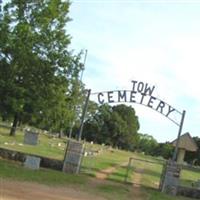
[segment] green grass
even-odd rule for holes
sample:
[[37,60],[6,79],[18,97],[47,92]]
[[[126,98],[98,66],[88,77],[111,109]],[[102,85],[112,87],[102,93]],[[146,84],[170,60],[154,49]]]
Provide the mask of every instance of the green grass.
[[82,167],[82,171],[94,176],[96,172],[109,167],[114,166],[118,166],[121,164],[126,162],[127,163],[130,156],[134,154],[132,152],[128,152],[117,150],[104,150],[103,152],[96,156],[90,157],[85,157],[83,160]]
[[195,171],[191,169],[183,169],[181,172],[180,184],[183,186],[192,187],[192,183],[197,182],[199,179],[200,181],[200,169],[195,170]]
[[[63,160],[66,146],[67,139],[53,138],[47,135],[43,134],[39,134],[39,140],[37,146],[27,145],[23,144],[24,137],[24,133],[21,131],[17,131],[16,136],[14,137],[9,136],[9,129],[0,127],[0,147],[4,148],[18,151],[30,154],[34,154],[37,155],[56,159]],[[120,165],[121,163],[128,162],[129,157],[133,155],[133,153],[118,150],[114,150],[101,145],[86,143],[86,149],[94,151],[97,150],[102,150],[102,153],[96,156],[88,156],[83,158],[82,166],[81,171],[90,175],[94,177],[96,172],[109,167],[114,166]]]
[[[145,187],[149,187],[158,189],[162,172],[163,165],[163,161],[157,160],[158,159],[153,159],[153,157],[148,157],[148,156],[140,158],[140,154],[135,154],[134,157],[134,159],[132,159],[130,169],[131,167],[131,169],[128,174],[128,176],[129,178],[131,173],[132,175],[132,182],[136,183],[139,181],[135,180],[136,176],[137,173],[137,177],[139,172],[140,176],[140,184]],[[154,163],[149,163],[151,162],[156,162]],[[130,178],[129,179],[130,181]]]
[[86,176],[82,175],[63,174],[62,172],[57,171],[48,169],[32,170],[23,167],[21,163],[12,162],[4,160],[0,160],[0,177],[3,178],[15,180],[26,181],[41,183],[49,185],[56,185],[77,184],[81,185],[86,183],[88,178]]
[[147,187],[159,188],[157,187],[159,187],[160,179],[162,172],[162,168],[164,167],[160,164],[149,164],[151,163],[148,164],[144,166],[144,170],[142,176],[141,184]]
[[[114,172],[108,176],[108,180],[110,180],[120,182],[125,182],[125,180],[127,172],[127,167],[125,166],[119,166],[121,167],[117,167],[115,172]],[[128,176],[126,181],[129,182],[131,181],[131,171],[129,174],[129,176]]]
[[193,199],[181,196],[174,196],[176,197],[168,195],[167,195],[156,190],[147,188],[142,188],[143,193],[145,193],[145,200],[191,200]]
[[[103,197],[108,200],[127,200],[131,199],[135,196],[132,191],[132,185],[128,184],[118,184],[114,182],[100,183],[93,184],[93,182],[88,176],[82,175],[77,175],[65,174],[61,172],[56,171],[47,169],[42,169],[35,171],[24,168],[21,164],[4,160],[0,160],[0,179],[5,180],[3,179],[8,179],[20,181],[25,181],[34,182],[47,185],[54,186],[66,186],[75,188],[76,187],[83,191],[87,191],[90,193]],[[172,197],[161,193],[155,190],[143,188],[141,188],[142,192],[142,200],[189,200],[189,198],[177,197]]]
[[47,185],[54,186],[66,186],[76,188],[77,188],[78,186],[79,190],[90,192],[89,193],[104,197],[109,200],[113,199],[118,200],[125,200],[130,199],[131,189],[132,186],[128,185],[129,186],[122,184],[117,184],[113,182],[111,182],[104,184],[100,182],[100,183],[96,182],[94,185],[94,180],[90,179],[88,176],[81,174],[83,175],[78,175],[66,174],[62,172],[46,169],[42,169],[34,171],[35,170],[30,170],[25,168],[20,164],[18,163],[0,159],[0,177],[1,181],[11,179],[11,180],[20,181],[25,181],[34,182]]
[[[96,193],[108,199],[124,200],[131,199],[133,195],[131,191],[132,185],[130,184],[124,184],[124,177],[126,174],[126,167],[122,167],[121,164],[128,163],[130,157],[134,157],[150,161],[161,162],[153,164],[141,161],[135,160],[134,161],[127,179],[130,183],[132,177],[134,182],[134,169],[142,169],[141,178],[142,199],[147,200],[154,200],[158,199],[167,200],[185,200],[189,198],[177,197],[171,197],[161,193],[154,189],[150,189],[149,187],[154,188],[158,188],[160,177],[162,170],[162,164],[163,160],[159,160],[156,158],[137,153],[128,152],[112,149],[98,145],[93,145],[86,143],[86,148],[88,149],[97,150],[102,149],[102,151],[99,155],[84,157],[81,172],[85,173],[80,175],[72,175],[47,169],[42,169],[38,171],[27,170],[18,163],[5,161],[6,160],[0,160],[0,177],[4,179],[8,179],[24,181],[29,181],[52,185],[78,185],[78,187],[83,189],[92,193]],[[52,138],[47,135],[41,134],[39,136],[39,142],[37,146],[25,145],[19,145],[23,143],[23,132],[18,130],[15,137],[9,136],[9,129],[5,128],[0,128],[0,147],[11,149],[31,154],[35,154],[56,159],[63,160],[66,143],[66,139]],[[117,169],[111,174],[107,178],[112,181],[103,185],[101,184],[93,185],[90,180],[89,176],[83,174],[88,174],[94,176],[97,171],[108,168],[113,166]],[[194,181],[200,179],[200,173],[187,170],[183,170],[181,174],[181,183],[188,186]]]
[[[134,197],[131,184],[122,184],[114,182],[102,182],[104,183],[98,182],[94,183],[88,176],[84,175],[75,175],[67,174],[57,171],[46,169],[35,170],[37,171],[27,169],[22,166],[22,164],[11,161],[3,160],[0,159],[0,179],[5,180],[3,179],[8,179],[22,181],[27,181],[54,186],[62,186],[77,187],[83,191],[87,191],[93,194],[104,197],[105,199],[112,200],[112,199],[119,200],[128,200]],[[141,200],[190,200],[189,198],[179,197],[172,197],[161,193],[154,189],[150,189],[145,187],[141,187],[142,195]]]
[[[4,148],[18,151],[30,154],[34,154],[37,155],[56,159],[63,160],[66,146],[66,143],[67,139],[53,138],[52,138],[47,135],[43,134],[39,134],[39,138],[38,145],[35,146],[23,144],[24,137],[24,133],[21,131],[17,131],[16,136],[14,137],[9,136],[9,129],[0,127],[0,147]],[[94,176],[97,170],[98,171],[104,169],[108,167],[121,164],[121,162],[128,162],[128,158],[132,155],[132,153],[123,151],[108,149],[107,147],[103,147],[100,145],[93,144],[93,145],[86,143],[86,149],[94,150],[98,150],[103,149],[103,152],[96,156],[89,157],[84,157],[83,160],[82,171]]]
[[130,185],[126,186],[128,185],[120,185],[108,183],[107,184],[99,185],[97,188],[98,192],[101,193],[101,196],[104,197],[109,200],[119,200],[132,199],[132,194],[131,187]]
[[31,154],[36,154],[42,156],[51,158],[58,159],[62,160],[64,157],[64,152],[66,144],[66,140],[57,138],[51,138],[46,135],[42,134],[39,134],[39,137],[37,146],[27,145],[23,144],[24,137],[24,133],[21,131],[17,131],[16,136],[12,137],[13,136],[9,136],[9,129],[5,128],[0,128],[0,147],[8,149],[14,150]]

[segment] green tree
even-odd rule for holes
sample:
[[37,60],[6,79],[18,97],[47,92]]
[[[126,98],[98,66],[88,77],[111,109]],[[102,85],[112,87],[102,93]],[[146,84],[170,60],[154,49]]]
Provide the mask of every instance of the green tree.
[[142,151],[146,154],[153,155],[154,153],[155,148],[157,148],[158,144],[156,140],[150,135],[146,134],[139,134],[139,139],[138,150]]
[[[123,130],[121,134],[119,134],[119,137],[122,133],[123,137],[123,140],[120,145],[121,146],[123,146],[123,148],[132,149],[132,150],[135,149],[138,141],[138,133],[139,127],[140,127],[138,118],[133,107],[124,105],[125,104],[121,104],[113,107],[113,111],[117,113],[121,118],[121,119],[125,124],[121,127],[123,127],[122,130]],[[122,122],[121,125],[123,124]]]
[[139,128],[139,124],[138,119],[133,108],[125,105],[120,105],[112,107],[107,104],[106,104],[99,106],[98,111],[94,112],[93,117],[89,118],[86,122],[84,128],[83,134],[86,140],[92,140],[99,143],[103,143],[124,149],[133,150],[136,146],[137,136],[137,132]]
[[155,156],[160,156],[166,159],[168,159],[172,158],[174,150],[174,147],[168,142],[164,143],[160,143],[157,145],[155,147],[152,151],[152,154],[150,155]]
[[[53,121],[58,119],[62,121],[63,117],[67,122],[67,116],[73,116],[63,110],[68,107],[72,107],[72,101],[67,101],[73,94],[75,85],[78,81],[79,72],[83,67],[80,62],[80,55],[73,55],[73,51],[69,51],[70,37],[66,32],[66,25],[70,20],[68,14],[70,5],[69,1],[55,0],[42,0],[38,1],[24,0],[13,0],[6,4],[3,10],[3,16],[0,22],[0,111],[3,119],[14,118],[10,135],[14,135],[16,127],[20,120],[27,122],[34,121],[40,113],[46,117],[55,115]],[[77,96],[72,98],[80,96],[80,89]],[[63,122],[56,126],[60,127]],[[72,108],[70,112],[74,112]]]
[[[95,105],[95,103],[89,103],[88,110],[90,113],[88,113],[88,117],[89,116],[85,123],[83,131],[83,136],[86,140],[91,141],[93,141],[97,143],[107,143],[109,142],[105,140],[108,138],[108,130],[106,124],[111,118],[112,108],[107,104],[102,105],[97,107],[97,109],[93,107],[92,104]],[[91,109],[92,112],[90,112]]]

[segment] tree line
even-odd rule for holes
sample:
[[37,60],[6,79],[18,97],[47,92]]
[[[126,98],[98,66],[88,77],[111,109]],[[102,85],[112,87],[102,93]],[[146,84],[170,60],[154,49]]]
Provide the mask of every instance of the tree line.
[[[157,157],[161,157],[168,160],[172,158],[174,152],[174,148],[171,143],[172,142],[159,143],[151,136],[147,134],[139,134],[139,137],[137,149],[138,150],[141,152],[143,152],[147,155],[155,156]],[[200,165],[200,138],[198,137],[193,137],[193,139],[197,145],[198,147],[198,148],[197,152],[192,152],[186,151],[185,157],[184,161],[192,165]]]

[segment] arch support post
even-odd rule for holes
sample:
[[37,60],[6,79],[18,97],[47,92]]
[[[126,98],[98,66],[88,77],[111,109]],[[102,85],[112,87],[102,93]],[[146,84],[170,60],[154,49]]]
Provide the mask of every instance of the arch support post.
[[172,160],[175,161],[176,161],[178,152],[178,150],[180,139],[181,134],[183,125],[186,112],[184,109],[183,111],[180,124],[179,127],[179,129],[177,139],[176,145]]
[[88,91],[87,89],[87,94],[84,107],[83,110],[81,121],[81,123],[78,137],[78,141],[81,141],[82,134],[84,123],[85,116],[87,111],[89,100],[91,92],[91,89],[89,89]]

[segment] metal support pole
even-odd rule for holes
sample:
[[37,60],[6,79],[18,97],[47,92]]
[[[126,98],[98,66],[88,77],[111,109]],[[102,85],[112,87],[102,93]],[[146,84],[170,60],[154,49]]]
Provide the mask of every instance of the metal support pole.
[[88,91],[85,103],[83,110],[81,121],[81,123],[78,137],[78,141],[80,141],[81,140],[83,128],[85,116],[87,109],[90,95],[91,91],[91,89],[88,89],[90,90],[86,90]]
[[129,161],[127,167],[126,174],[125,175],[124,182],[127,183],[128,182],[128,178],[130,167],[131,169],[131,164],[132,158],[130,156]]
[[86,48],[85,53],[85,54],[83,66],[84,68],[83,67],[81,74],[80,79],[82,82],[83,74],[83,73],[85,69],[85,65],[87,56],[87,52],[88,52]]
[[184,109],[182,115],[182,116],[179,128],[178,135],[176,143],[176,145],[172,160],[175,161],[176,161],[177,158],[178,150],[180,139],[181,134],[184,121],[186,111]]

